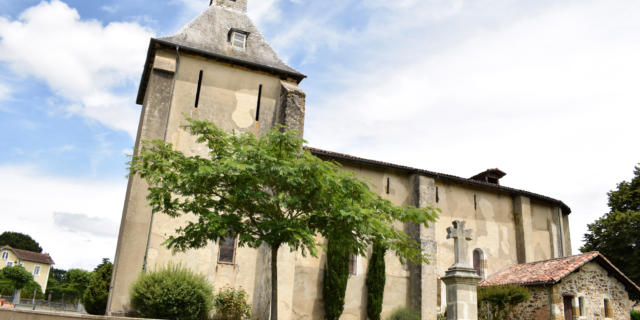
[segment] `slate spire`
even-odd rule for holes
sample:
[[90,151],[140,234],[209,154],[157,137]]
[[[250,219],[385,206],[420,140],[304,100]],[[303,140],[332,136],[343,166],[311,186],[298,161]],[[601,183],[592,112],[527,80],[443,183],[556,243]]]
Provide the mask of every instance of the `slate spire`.
[[[305,76],[284,63],[270,46],[262,34],[252,22],[246,13],[248,0],[210,0],[211,4],[205,11],[172,36],[160,38],[161,41],[183,47],[197,50],[236,61],[245,62],[255,65],[262,66],[282,71],[289,77],[300,80]],[[232,32],[240,32],[246,35],[246,47],[242,50],[238,50],[233,47],[231,41]]]

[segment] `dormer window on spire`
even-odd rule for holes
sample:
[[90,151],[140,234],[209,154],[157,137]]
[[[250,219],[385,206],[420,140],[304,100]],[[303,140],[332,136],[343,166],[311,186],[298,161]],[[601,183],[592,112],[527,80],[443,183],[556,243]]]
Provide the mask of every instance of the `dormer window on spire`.
[[233,28],[229,30],[228,40],[234,49],[244,50],[246,49],[247,41],[249,34],[248,32]]

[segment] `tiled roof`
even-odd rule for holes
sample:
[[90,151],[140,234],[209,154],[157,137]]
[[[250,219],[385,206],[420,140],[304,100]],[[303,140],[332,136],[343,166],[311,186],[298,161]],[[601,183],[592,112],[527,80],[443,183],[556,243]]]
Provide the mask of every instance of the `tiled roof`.
[[530,286],[543,285],[553,285],[591,261],[595,261],[608,270],[610,274],[618,279],[629,289],[640,293],[640,288],[628,278],[607,259],[603,255],[598,252],[589,252],[584,254],[567,257],[522,264],[515,264],[493,274],[479,284],[479,286],[514,285]]
[[446,180],[457,183],[474,186],[480,188],[500,191],[515,195],[522,195],[534,199],[555,204],[560,207],[565,214],[571,213],[571,209],[561,201],[553,198],[527,191],[503,186],[491,183],[469,179],[457,176],[446,174],[385,162],[357,157],[355,156],[309,147],[304,147],[316,156],[334,159],[346,160],[369,165],[394,169],[412,173],[417,173],[438,179]]
[[4,249],[8,249],[14,252],[19,259],[21,260],[42,263],[51,265],[55,264],[49,254],[44,254],[25,250],[19,249],[15,249],[9,246],[1,246],[0,250]]

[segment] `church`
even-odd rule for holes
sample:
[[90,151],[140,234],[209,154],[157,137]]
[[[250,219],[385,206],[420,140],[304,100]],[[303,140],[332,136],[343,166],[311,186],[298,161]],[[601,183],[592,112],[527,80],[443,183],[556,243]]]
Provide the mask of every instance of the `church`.
[[[446,309],[446,288],[441,278],[454,261],[452,241],[446,239],[446,229],[455,220],[465,220],[467,227],[474,230],[474,237],[469,243],[469,260],[480,277],[489,281],[492,275],[515,265],[526,265],[539,261],[552,261],[572,256],[569,219],[570,208],[561,201],[540,194],[501,185],[500,179],[507,174],[498,169],[489,169],[469,178],[446,174],[308,147],[313,154],[323,159],[335,161],[376,185],[374,192],[398,205],[431,206],[441,209],[439,220],[428,227],[406,224],[406,229],[431,257],[431,264],[403,265],[392,252],[386,256],[387,276],[383,306],[383,318],[399,307],[408,306],[418,311],[424,319],[434,319]],[[136,151],[144,140],[161,139],[188,155],[206,155],[206,149],[184,130],[185,116],[211,121],[223,129],[264,134],[278,124],[304,132],[305,94],[298,85],[306,76],[282,62],[246,14],[248,0],[211,0],[208,8],[173,36],[151,39],[137,99],[142,108],[136,143]],[[128,183],[121,223],[107,310],[109,315],[126,315],[130,313],[129,290],[132,283],[142,271],[178,263],[204,275],[216,289],[228,287],[247,290],[255,319],[269,319],[270,290],[269,267],[270,252],[268,248],[255,249],[238,247],[236,239],[210,244],[206,248],[174,254],[162,244],[182,221],[160,214],[153,214],[146,200],[147,185],[140,177],[131,176]],[[281,319],[322,319],[322,276],[325,263],[323,256],[315,258],[281,248],[278,257],[279,314]],[[350,260],[350,275],[342,319],[366,319],[366,286],[367,257],[353,255]],[[547,304],[543,315],[544,319],[564,319],[562,304],[557,309]],[[609,302],[620,304],[615,310],[626,310],[626,318],[621,315],[615,319],[628,319],[628,296]],[[602,279],[628,287],[613,271]],[[580,295],[574,292],[569,305],[576,304]]]

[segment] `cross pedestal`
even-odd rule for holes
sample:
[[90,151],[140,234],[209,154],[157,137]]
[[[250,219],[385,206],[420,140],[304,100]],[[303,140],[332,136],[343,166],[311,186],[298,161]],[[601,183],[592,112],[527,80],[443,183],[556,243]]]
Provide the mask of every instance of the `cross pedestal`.
[[446,307],[447,320],[477,320],[477,284],[481,279],[473,268],[468,264],[467,247],[466,241],[472,240],[472,230],[465,230],[465,221],[453,221],[453,227],[447,228],[447,239],[454,238],[455,263],[446,271],[445,275],[442,279],[446,286],[447,308]]

